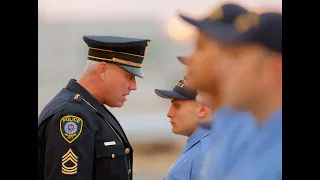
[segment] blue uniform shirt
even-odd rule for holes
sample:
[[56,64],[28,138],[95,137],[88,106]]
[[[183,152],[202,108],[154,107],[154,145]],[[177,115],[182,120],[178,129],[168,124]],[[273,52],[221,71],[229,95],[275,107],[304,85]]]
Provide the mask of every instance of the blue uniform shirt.
[[[200,172],[200,180],[224,179],[225,175],[231,170],[235,162],[240,155],[241,149],[245,148],[249,139],[254,131],[255,127],[253,122],[254,120],[252,114],[248,112],[241,112],[233,110],[228,107],[224,107],[215,112],[211,123],[212,137],[212,141],[209,150],[206,154],[203,163],[204,164]],[[208,125],[202,125],[202,127],[208,127]]]
[[282,108],[275,113],[263,124],[258,127],[257,126],[257,130],[252,137],[248,146],[241,157],[237,162],[231,172],[226,177],[233,180],[243,180],[241,179],[250,180],[282,180]]
[[190,136],[185,145],[179,157],[176,161],[171,167],[168,171],[167,176],[163,179],[168,180],[194,180],[198,179],[199,173],[202,165],[201,164],[205,153],[208,151],[209,145],[211,141],[211,131],[206,129],[198,129]]

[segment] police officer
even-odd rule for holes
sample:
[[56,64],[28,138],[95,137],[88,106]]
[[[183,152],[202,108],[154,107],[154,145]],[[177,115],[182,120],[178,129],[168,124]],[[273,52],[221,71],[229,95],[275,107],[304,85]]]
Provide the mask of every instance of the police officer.
[[109,110],[105,108],[104,104],[110,107],[122,107],[131,90],[136,90],[136,85],[135,76],[140,77],[144,77],[141,68],[150,40],[120,37],[104,36],[84,36],[84,41],[89,46],[87,66],[79,80],[71,79],[67,85],[47,104],[41,113],[38,120],[38,179],[51,180],[104,180],[108,179],[117,180],[132,180],[132,171],[133,151],[124,131],[119,123]]
[[183,76],[173,89],[174,90],[169,90],[155,89],[155,93],[159,96],[166,99],[170,99],[172,104],[169,110],[167,115],[170,119],[170,122],[172,126],[172,132],[176,134],[189,137],[180,155],[175,162],[168,171],[168,172],[164,179],[167,180],[197,180],[198,178],[201,166],[201,163],[205,154],[208,150],[211,139],[211,131],[207,129],[200,129],[197,124],[197,122],[207,122],[211,120],[212,116],[212,112],[210,108],[202,105],[196,102],[196,98],[197,94],[196,92],[188,88],[188,81],[187,76]]

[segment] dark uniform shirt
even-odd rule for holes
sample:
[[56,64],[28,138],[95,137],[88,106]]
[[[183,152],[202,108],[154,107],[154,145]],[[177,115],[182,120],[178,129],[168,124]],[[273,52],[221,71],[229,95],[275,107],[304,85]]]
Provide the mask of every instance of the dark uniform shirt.
[[71,79],[66,87],[61,90],[48,104],[43,110],[39,116],[38,129],[38,175],[38,179],[53,180],[132,180],[132,167],[133,153],[132,148],[124,132],[116,118],[86,90],[76,82],[76,80]]

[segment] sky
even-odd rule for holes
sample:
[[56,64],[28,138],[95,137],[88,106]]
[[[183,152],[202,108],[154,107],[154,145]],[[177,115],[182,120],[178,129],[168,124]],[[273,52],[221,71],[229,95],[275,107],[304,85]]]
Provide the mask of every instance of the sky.
[[186,12],[195,15],[195,16],[200,15],[204,12],[208,12],[219,4],[225,2],[236,2],[251,8],[271,8],[282,9],[282,0],[234,0],[232,1],[222,0],[162,0],[158,1],[152,0],[53,0],[38,0],[38,11],[48,19],[57,19],[61,20],[68,19],[75,19],[112,18],[145,17],[152,16],[166,19],[174,16],[179,12]]

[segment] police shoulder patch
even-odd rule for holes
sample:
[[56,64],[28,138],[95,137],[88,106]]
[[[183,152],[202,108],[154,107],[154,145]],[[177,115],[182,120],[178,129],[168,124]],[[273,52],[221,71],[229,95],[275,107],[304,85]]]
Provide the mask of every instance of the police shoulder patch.
[[77,139],[80,135],[82,131],[83,124],[83,120],[79,117],[71,115],[67,115],[67,116],[62,117],[60,121],[60,131],[63,138],[69,143],[71,143]]

